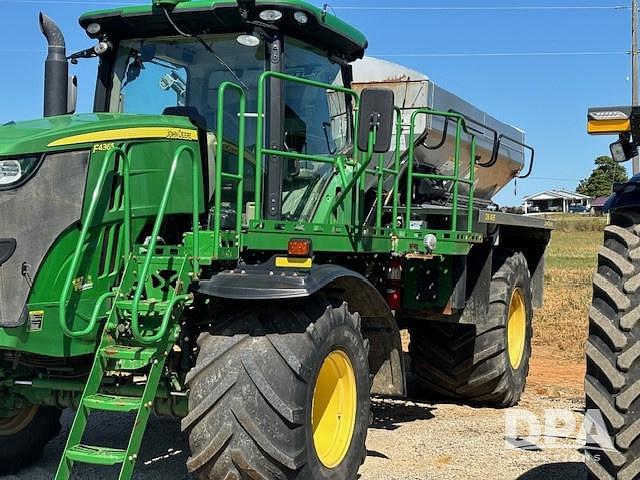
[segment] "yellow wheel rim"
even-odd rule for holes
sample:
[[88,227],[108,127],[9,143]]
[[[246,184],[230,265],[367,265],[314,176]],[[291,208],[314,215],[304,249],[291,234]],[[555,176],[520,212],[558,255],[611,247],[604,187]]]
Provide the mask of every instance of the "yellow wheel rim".
[[344,460],[350,447],[355,427],[357,404],[357,390],[355,374],[351,361],[344,352],[337,350],[330,353],[325,359],[318,375],[314,389],[311,420],[314,446],[317,455],[322,464],[328,468],[335,468]]
[[28,407],[20,411],[15,416],[4,418],[0,418],[0,436],[9,436],[17,433],[23,430],[34,418],[38,410],[38,406],[34,406]]
[[510,362],[514,369],[518,369],[522,362],[524,354],[526,341],[526,309],[524,297],[521,288],[516,288],[513,292],[509,306],[509,312],[507,328],[508,353]]

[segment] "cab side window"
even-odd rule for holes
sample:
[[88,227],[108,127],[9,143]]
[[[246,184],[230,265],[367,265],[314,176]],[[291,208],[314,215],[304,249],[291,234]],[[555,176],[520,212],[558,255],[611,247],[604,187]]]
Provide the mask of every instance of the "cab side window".
[[[285,138],[288,149],[314,155],[331,155],[344,148],[347,140],[346,129],[347,115],[344,94],[285,81]],[[285,45],[285,72],[290,75],[331,85],[342,86],[341,66],[330,61],[325,52],[295,39],[288,38]]]
[[[290,151],[309,155],[332,156],[345,150],[348,144],[347,111],[344,94],[289,81],[284,83],[284,131],[285,148]],[[285,170],[285,177],[283,185],[283,204],[282,213],[284,219],[309,221],[313,214],[326,185],[334,172],[331,164],[307,161],[296,161],[294,166],[290,165]],[[330,61],[326,52],[292,38],[287,38],[284,51],[285,74],[331,85],[342,86],[342,73],[339,65]]]

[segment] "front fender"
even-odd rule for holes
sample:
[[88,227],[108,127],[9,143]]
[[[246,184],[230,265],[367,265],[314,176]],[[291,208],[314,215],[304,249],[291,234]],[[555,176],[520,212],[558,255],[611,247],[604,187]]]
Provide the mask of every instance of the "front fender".
[[308,297],[325,290],[332,296],[346,302],[351,312],[359,312],[361,319],[361,328],[363,335],[369,342],[369,367],[373,380],[371,392],[379,395],[399,397],[406,397],[406,380],[404,360],[399,329],[394,316],[380,292],[363,276],[358,273],[341,266],[331,264],[314,266],[308,271],[285,271],[274,267],[273,263],[269,262],[258,266],[243,266],[231,271],[222,272],[206,280],[202,280],[196,288],[198,294],[222,299],[251,301],[280,300],[303,298]]
[[270,263],[265,264],[239,267],[234,270],[223,271],[209,279],[201,281],[196,288],[196,292],[207,296],[233,300],[277,300],[301,298],[310,296],[318,292],[339,278],[344,277],[350,277],[368,283],[364,277],[357,273],[343,267],[335,265],[320,265],[312,267],[310,271],[301,272],[296,270],[288,271],[277,269]]

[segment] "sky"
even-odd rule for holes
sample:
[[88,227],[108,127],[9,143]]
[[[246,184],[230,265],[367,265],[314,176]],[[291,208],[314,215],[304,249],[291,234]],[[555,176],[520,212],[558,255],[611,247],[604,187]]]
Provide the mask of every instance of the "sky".
[[[579,181],[591,173],[595,157],[608,154],[613,137],[589,137],[586,133],[586,113],[589,106],[625,105],[631,103],[631,17],[630,0],[390,0],[329,0],[337,15],[362,30],[368,37],[370,45],[368,53],[421,71],[438,84],[505,122],[523,129],[527,134],[527,142],[537,149],[533,177],[508,185],[496,198],[501,205],[519,205],[523,196],[550,189],[575,189]],[[0,123],[40,117],[42,112],[43,67],[47,47],[38,27],[37,14],[41,10],[57,21],[65,33],[69,52],[81,50],[94,44],[78,25],[77,18],[85,11],[123,4],[122,0],[87,1],[83,0],[0,0],[3,13],[0,17],[0,63],[3,67],[0,77]],[[79,79],[79,112],[91,111],[95,81],[95,60],[85,60],[70,69]],[[131,0],[134,4],[152,0]]]

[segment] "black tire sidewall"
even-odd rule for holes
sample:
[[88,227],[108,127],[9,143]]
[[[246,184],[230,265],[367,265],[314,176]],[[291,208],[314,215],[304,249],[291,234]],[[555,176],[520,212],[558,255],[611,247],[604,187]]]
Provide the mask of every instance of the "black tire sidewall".
[[32,464],[41,458],[46,444],[60,432],[61,427],[60,422],[61,410],[55,407],[39,406],[36,413],[29,423],[24,426],[21,430],[11,435],[0,436],[0,475],[15,475],[23,468]]
[[[506,306],[503,305],[502,321],[504,325],[505,345],[505,351],[504,358],[505,370],[511,390],[519,397],[524,390],[529,369],[530,358],[532,353],[533,319],[533,313],[530,276],[526,265],[519,262],[511,262],[511,268],[508,277],[507,301]],[[521,290],[525,305],[526,315],[525,346],[520,363],[517,369],[512,366],[509,354],[509,340],[508,335],[510,302],[517,287]]]
[[[312,380],[309,385],[306,402],[307,407],[305,422],[306,427],[305,431],[308,465],[314,480],[350,480],[355,478],[363,459],[363,450],[370,417],[370,388],[369,369],[366,349],[363,342],[361,333],[347,325],[342,325],[332,329],[329,335],[324,338],[321,344],[317,346],[313,368]],[[344,459],[338,467],[329,469],[323,465],[316,454],[311,425],[312,408],[314,389],[321,367],[326,357],[332,352],[337,350],[341,351],[347,355],[353,366],[357,387],[357,411],[354,431],[349,450]]]

